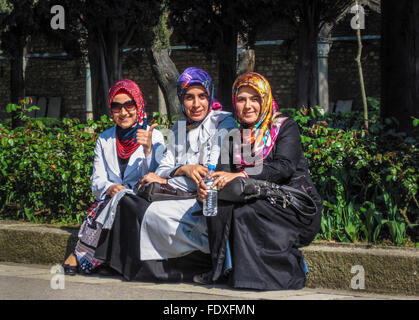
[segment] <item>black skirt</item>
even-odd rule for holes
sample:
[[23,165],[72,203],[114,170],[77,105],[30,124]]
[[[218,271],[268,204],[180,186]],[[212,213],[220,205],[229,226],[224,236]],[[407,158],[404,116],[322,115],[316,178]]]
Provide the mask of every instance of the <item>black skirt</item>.
[[313,221],[296,215],[292,209],[273,205],[264,200],[256,200],[242,205],[236,205],[226,202],[220,202],[217,216],[207,218],[211,256],[213,266],[212,273],[212,280],[216,281],[222,277],[226,254],[226,245],[228,240],[231,249],[232,271],[229,276],[229,284],[236,288],[244,288],[266,290],[300,289],[304,287],[306,279],[304,269],[303,256],[298,248],[307,245],[314,239],[320,228],[321,205]]
[[134,280],[143,281],[167,281],[171,282],[188,281],[192,281],[193,276],[211,270],[211,262],[210,255],[197,251],[182,257],[163,260],[152,260],[140,261],[140,236],[141,224],[145,213],[148,207],[151,203],[140,197],[130,194],[123,196],[119,201],[115,216],[114,223],[111,230],[102,230],[98,245],[94,257],[104,260],[107,265],[120,274],[128,281]]

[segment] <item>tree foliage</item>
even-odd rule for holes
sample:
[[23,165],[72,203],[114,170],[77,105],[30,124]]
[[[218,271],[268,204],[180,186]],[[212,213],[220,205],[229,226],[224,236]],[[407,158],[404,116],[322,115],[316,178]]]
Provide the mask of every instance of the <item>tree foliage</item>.
[[382,5],[382,59],[381,63],[382,67],[382,88],[381,92],[383,105],[381,109],[383,117],[395,116],[398,120],[398,130],[402,131],[406,131],[412,135],[417,134],[412,124],[412,120],[419,117],[419,22],[418,18],[419,14],[419,3],[414,0],[405,0],[396,2],[384,1]]
[[168,1],[170,25],[174,26],[176,37],[186,44],[192,46],[198,46],[208,57],[215,56],[218,61],[218,88],[216,92],[217,97],[227,109],[231,104],[231,88],[236,75],[236,66],[237,40],[238,32],[243,24],[243,6],[247,1],[198,0],[177,1],[172,0]]
[[[1,40],[0,45],[1,50],[10,58],[11,64],[10,82],[11,102],[18,103],[20,99],[24,98],[25,93],[24,76],[24,57],[26,53],[26,48],[28,41],[32,35],[36,34],[39,24],[37,10],[37,6],[38,0],[2,0],[0,7],[0,36]],[[21,122],[15,113],[12,113],[12,123],[13,127],[21,125]]]
[[38,28],[38,23],[36,9],[37,0],[0,0],[0,34],[2,40],[0,44],[2,51],[9,55],[13,55],[15,47],[21,47],[26,45],[29,36],[33,35]]
[[[66,30],[50,31],[70,50],[78,50],[90,63],[92,78],[93,101],[94,115],[96,119],[109,112],[107,107],[108,91],[111,85],[121,79],[122,63],[122,51],[132,45],[142,47],[149,46],[153,40],[152,28],[157,24],[162,9],[159,1],[137,1],[133,0],[129,1],[117,0],[110,2],[95,0],[44,0],[46,10],[53,5],[60,5],[64,7],[66,15]],[[74,40],[79,44],[74,46]]]

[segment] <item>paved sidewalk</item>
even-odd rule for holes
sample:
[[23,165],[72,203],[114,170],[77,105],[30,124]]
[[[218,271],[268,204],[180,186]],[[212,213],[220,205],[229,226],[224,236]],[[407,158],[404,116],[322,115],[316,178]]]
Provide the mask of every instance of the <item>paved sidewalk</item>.
[[358,291],[343,291],[323,289],[314,289],[306,288],[302,290],[278,291],[271,291],[263,292],[231,289],[226,285],[207,286],[190,283],[163,283],[141,282],[127,282],[119,277],[110,277],[94,275],[88,276],[77,275],[73,276],[62,276],[58,274],[51,273],[51,266],[21,264],[2,262],[0,266],[0,300],[187,300],[191,301],[202,300],[258,300],[419,300],[419,296],[380,295]]

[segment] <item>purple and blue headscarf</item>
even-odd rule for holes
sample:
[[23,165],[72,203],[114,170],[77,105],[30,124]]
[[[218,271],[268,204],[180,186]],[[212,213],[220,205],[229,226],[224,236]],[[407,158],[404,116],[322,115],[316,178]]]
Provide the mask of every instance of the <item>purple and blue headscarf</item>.
[[[209,106],[208,110],[207,117],[211,110],[221,110],[222,106],[214,97],[214,86],[213,82],[211,78],[207,72],[201,69],[194,67],[189,67],[180,75],[177,81],[177,93],[182,109],[183,114],[187,117],[183,101],[187,88],[193,85],[201,85],[206,91],[209,98]],[[206,117],[204,119],[198,122],[194,122],[188,123],[188,129],[192,129],[198,126]]]

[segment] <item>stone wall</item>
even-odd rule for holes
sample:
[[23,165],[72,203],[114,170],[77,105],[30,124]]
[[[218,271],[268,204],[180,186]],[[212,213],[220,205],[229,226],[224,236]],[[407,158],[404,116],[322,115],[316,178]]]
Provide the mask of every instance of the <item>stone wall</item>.
[[63,58],[30,58],[28,64],[26,71],[26,95],[40,97],[62,97],[62,102],[61,117],[65,116],[70,117],[80,117],[85,107],[85,68],[83,63],[79,60],[71,60]]
[[[362,102],[358,66],[355,60],[357,54],[358,46],[356,42],[352,41],[342,41],[333,43],[329,56],[329,89],[330,101],[335,102],[338,100],[354,100],[353,106],[355,110],[362,108]],[[362,60],[365,87],[367,97],[373,97],[379,99],[381,94],[381,90],[380,41],[374,40],[363,41],[363,49]]]

